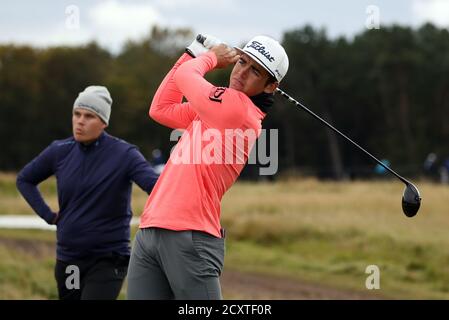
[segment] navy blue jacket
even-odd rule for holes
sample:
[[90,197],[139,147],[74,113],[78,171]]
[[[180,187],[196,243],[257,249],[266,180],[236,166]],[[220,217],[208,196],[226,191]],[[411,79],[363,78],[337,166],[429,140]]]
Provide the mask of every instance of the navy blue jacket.
[[56,216],[42,198],[37,185],[52,175],[56,175],[59,207],[59,214],[57,224],[57,259],[64,261],[81,258],[85,256],[100,255],[114,253],[125,255],[130,255],[130,221],[132,216],[131,203],[132,181],[149,194],[159,177],[136,147],[122,140],[109,135],[104,132],[95,142],[87,146],[75,141],[73,137],[63,140],[56,140],[19,172],[17,179],[17,188],[37,214],[50,224]]

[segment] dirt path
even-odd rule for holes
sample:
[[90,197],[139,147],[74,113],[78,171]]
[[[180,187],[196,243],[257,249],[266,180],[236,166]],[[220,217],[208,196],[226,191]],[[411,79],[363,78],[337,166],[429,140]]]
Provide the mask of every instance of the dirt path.
[[359,292],[347,290],[338,289],[317,284],[294,280],[282,277],[266,276],[248,273],[244,273],[234,270],[225,270],[222,276],[222,286],[224,296],[233,299],[292,300],[308,300],[312,299],[317,300],[326,299],[349,300],[362,300],[383,299],[378,295],[368,292],[368,290]]
[[[222,288],[224,297],[228,299],[259,300],[293,300],[316,299],[336,299],[341,300],[352,299],[380,299],[381,297],[367,291],[362,291],[358,292],[347,290],[343,290],[281,277],[267,276],[237,271],[227,268],[223,274],[221,280]],[[37,258],[55,256],[55,247],[54,243],[21,239],[15,239],[0,237],[0,245]]]

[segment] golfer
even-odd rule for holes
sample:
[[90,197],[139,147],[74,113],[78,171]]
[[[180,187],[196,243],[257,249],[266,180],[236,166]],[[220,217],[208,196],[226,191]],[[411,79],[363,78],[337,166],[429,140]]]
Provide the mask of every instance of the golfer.
[[[128,299],[222,299],[219,277],[223,268],[225,245],[225,233],[220,224],[220,204],[223,196],[236,180],[244,167],[254,143],[261,131],[261,123],[273,103],[273,93],[288,70],[288,58],[284,49],[277,41],[265,36],[256,36],[243,49],[231,48],[219,42],[216,38],[206,36],[204,45],[195,39],[164,79],[153,98],[149,113],[150,117],[169,128],[184,130],[145,206],[132,251],[128,274]],[[217,68],[223,68],[235,62],[231,75],[229,87],[216,87],[203,78],[206,73]],[[188,100],[182,104],[183,96]]]
[[[57,224],[57,244],[55,274],[60,299],[116,299],[121,289],[127,270],[130,253],[130,222],[132,215],[130,201],[133,181],[143,190],[150,193],[158,177],[137,148],[124,141],[109,135],[104,131],[109,122],[112,100],[107,88],[100,86],[88,86],[78,97],[74,103],[72,121],[73,136],[63,140],[56,140],[19,172],[17,179],[17,188],[37,214],[49,224]],[[45,202],[36,185],[53,175],[56,175],[59,212],[53,212]]]

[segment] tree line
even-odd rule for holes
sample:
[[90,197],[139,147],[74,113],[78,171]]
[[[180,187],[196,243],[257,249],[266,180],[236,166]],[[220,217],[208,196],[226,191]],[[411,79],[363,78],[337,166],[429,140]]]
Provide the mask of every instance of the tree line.
[[[416,29],[395,25],[364,31],[349,39],[344,37],[330,39],[324,30],[306,26],[283,32],[282,42],[289,56],[290,68],[281,85],[282,89],[313,110],[379,158],[388,159],[392,166],[407,175],[421,175],[425,157],[433,151],[442,160],[449,155],[447,144],[449,136],[449,31],[426,24]],[[2,150],[0,154],[0,171],[17,171],[52,141],[71,136],[71,115],[73,103],[79,92],[89,85],[98,84],[107,86],[114,100],[108,132],[138,146],[150,161],[152,149],[160,149],[167,158],[174,143],[169,141],[170,129],[165,128],[148,118],[148,108],[155,91],[165,75],[193,37],[190,29],[166,29],[154,27],[144,40],[127,42],[120,53],[114,55],[94,42],[78,47],[55,47],[40,49],[27,46],[0,45],[0,135]],[[370,176],[375,163],[307,114],[287,102],[281,97],[277,97],[275,107],[262,123],[266,129],[278,129],[279,172],[297,172],[335,178]],[[206,78],[217,85],[227,85],[230,69],[211,72]]]

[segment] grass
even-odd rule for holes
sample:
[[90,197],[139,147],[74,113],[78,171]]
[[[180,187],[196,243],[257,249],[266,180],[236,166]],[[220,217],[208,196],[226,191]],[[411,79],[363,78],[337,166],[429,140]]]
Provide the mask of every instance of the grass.
[[316,281],[342,287],[363,290],[366,278],[365,269],[370,263],[379,266],[381,273],[381,294],[394,298],[449,299],[449,270],[445,267],[449,261],[449,254],[446,249],[449,244],[447,206],[449,191],[448,187],[423,182],[418,184],[424,200],[419,214],[411,220],[402,214],[400,199],[404,186],[396,181],[358,182],[347,183],[321,182],[312,179],[299,181],[294,180],[273,184],[261,184],[241,183],[227,193],[223,207],[223,223],[230,231],[230,237],[236,242],[228,249],[227,265],[236,265],[248,270]]
[[424,198],[420,213],[413,219],[406,218],[402,213],[400,199],[403,189],[403,184],[390,181],[344,183],[322,182],[314,180],[292,181],[273,184],[261,184],[241,183],[227,193],[223,207],[223,223],[229,230],[230,237],[237,241],[228,251],[227,264],[240,266],[248,270],[286,275],[300,279],[309,279],[334,285],[363,290],[366,277],[365,268],[372,263],[378,265],[381,272],[382,293],[391,297],[418,298],[448,298],[449,273],[445,266],[449,260],[449,256],[444,249],[449,245],[447,207],[446,201],[449,197],[449,190],[444,186],[425,183],[418,183]]
[[[55,233],[50,231],[30,230],[22,230],[0,229],[0,300],[25,299],[57,299],[58,297],[54,275],[55,255]],[[118,299],[125,299],[126,295],[126,284],[124,284]],[[133,237],[137,229],[133,227],[132,231]]]
[[[404,186],[396,181],[321,182],[313,179],[294,179],[273,183],[237,183],[224,197],[222,207],[222,223],[228,232],[225,268],[262,274],[280,276],[354,290],[365,290],[366,267],[373,264],[379,267],[381,274],[379,295],[390,298],[418,299],[449,299],[449,253],[446,249],[449,245],[449,223],[448,208],[449,190],[446,186],[422,182],[417,183],[423,197],[422,207],[417,216],[411,219],[402,214],[400,201]],[[0,298],[55,298],[52,266],[54,256],[44,257],[31,256],[0,245]],[[0,178],[0,214],[34,214],[15,190],[13,174],[2,174]],[[54,233],[0,230],[0,237],[41,241],[54,241]],[[57,205],[54,180],[48,180],[40,188],[52,206]],[[134,187],[133,196],[133,210],[138,216],[148,196]],[[47,287],[40,282],[52,284]]]
[[301,234],[301,230],[323,234],[356,231],[368,235],[386,235],[398,241],[449,244],[449,238],[447,234],[449,223],[447,200],[449,196],[449,189],[444,186],[425,183],[419,183],[423,201],[419,214],[411,219],[403,216],[400,202],[404,185],[395,181],[339,183],[333,182],[320,182],[316,180],[282,182],[274,184],[262,184],[240,183],[229,191],[224,200],[222,222],[231,229],[232,234],[239,239],[251,234],[250,238],[283,237],[296,237]]
[[[14,241],[5,242],[4,240],[0,242],[0,299],[56,299],[57,295],[56,284],[53,277],[54,253],[49,250],[33,251],[33,245],[37,242],[41,242],[39,247],[42,248],[42,243],[50,243],[50,238],[54,238],[54,233],[39,231],[21,231],[14,233],[10,232],[11,230],[0,230],[0,241],[6,237]],[[26,250],[21,246],[17,246],[19,243],[28,247]],[[14,243],[14,247],[10,246]]]

